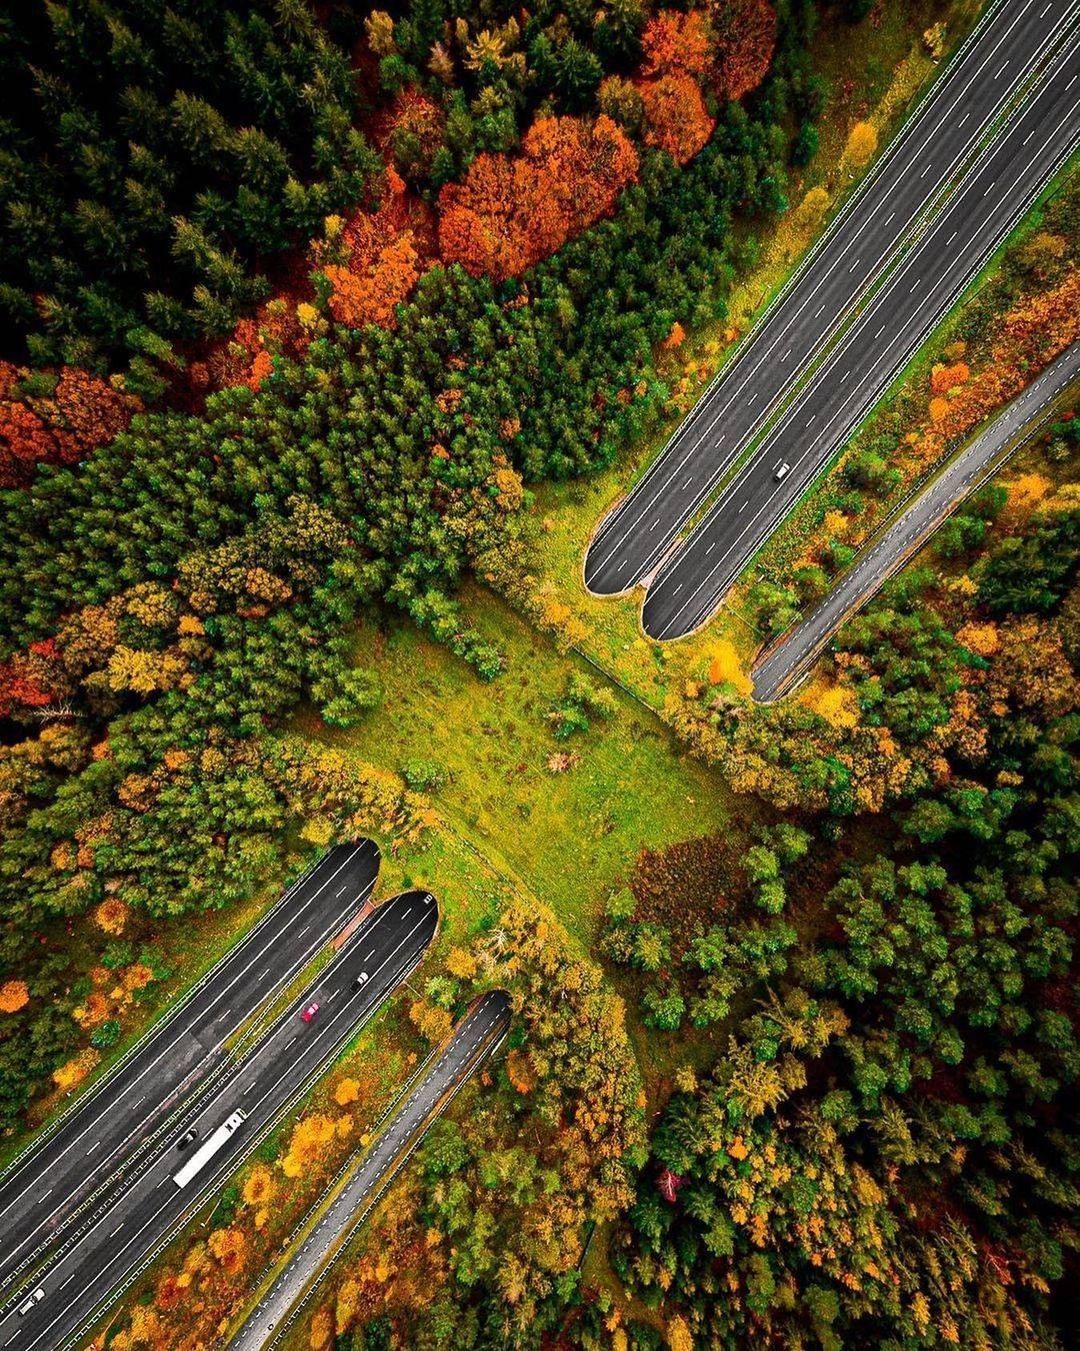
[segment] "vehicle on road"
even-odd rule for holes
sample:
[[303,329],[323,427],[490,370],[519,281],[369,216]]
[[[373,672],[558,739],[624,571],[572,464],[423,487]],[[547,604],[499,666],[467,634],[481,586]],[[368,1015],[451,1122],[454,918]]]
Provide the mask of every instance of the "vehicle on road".
[[363,971],[354,979],[353,984],[354,988],[358,989],[364,986],[369,981],[369,972]]
[[19,1307],[18,1311],[20,1316],[26,1315],[39,1303],[44,1299],[46,1293],[43,1287],[38,1287]]
[[198,1128],[192,1127],[181,1136],[177,1142],[176,1148],[180,1150],[184,1150],[198,1138]]
[[785,461],[780,463],[776,468],[774,472],[774,478],[776,482],[780,482],[787,476],[791,469],[791,464]]
[[303,1009],[300,1014],[300,1018],[306,1023],[310,1023],[319,1011],[320,1006],[318,1001],[313,1001]]
[[199,1149],[177,1173],[173,1175],[173,1181],[178,1188],[184,1188],[202,1169],[228,1142],[239,1127],[247,1118],[247,1113],[241,1109],[236,1109],[207,1139]]

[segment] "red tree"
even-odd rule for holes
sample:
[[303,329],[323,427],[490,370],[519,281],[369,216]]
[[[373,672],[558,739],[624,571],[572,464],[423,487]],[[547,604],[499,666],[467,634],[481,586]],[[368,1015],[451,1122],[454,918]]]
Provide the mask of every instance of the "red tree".
[[660,10],[645,25],[642,37],[643,60],[641,73],[645,78],[680,73],[703,77],[708,72],[712,59],[712,42],[705,15],[700,11],[685,13],[673,10]]
[[427,268],[433,248],[433,233],[429,210],[409,192],[393,168],[387,170],[386,189],[377,211],[356,211],[345,223],[339,241],[331,240],[317,247],[313,256],[332,285],[329,305],[336,320],[353,328],[372,323],[393,328],[395,307],[409,296],[420,274]]
[[715,0],[711,12],[716,44],[716,59],[713,74],[713,85],[720,97],[737,101],[758,86],[767,74],[775,45],[777,29],[776,13],[768,0]]
[[666,1167],[658,1177],[658,1189],[662,1197],[670,1203],[674,1203],[676,1199],[678,1190],[684,1180],[681,1176],[676,1174]]
[[48,639],[31,644],[26,653],[16,653],[9,661],[0,663],[0,717],[9,717],[14,710],[46,707],[56,697],[50,688],[52,671],[60,663],[55,639]]
[[524,137],[520,156],[480,154],[460,184],[447,184],[440,194],[439,242],[445,262],[460,262],[470,273],[505,280],[553,253],[566,242],[612,211],[619,192],[637,176],[638,156],[622,130],[606,115],[592,123],[572,117],[546,117],[535,122]]
[[141,400],[78,368],[64,367],[57,372],[51,394],[21,394],[20,383],[28,378],[28,371],[0,361],[0,486],[23,486],[30,481],[35,463],[72,464],[124,431],[141,407]]
[[707,144],[715,125],[715,120],[709,116],[699,87],[695,79],[687,74],[675,74],[639,82],[637,87],[643,102],[645,121],[644,138],[647,144],[667,151],[678,164],[684,165]]

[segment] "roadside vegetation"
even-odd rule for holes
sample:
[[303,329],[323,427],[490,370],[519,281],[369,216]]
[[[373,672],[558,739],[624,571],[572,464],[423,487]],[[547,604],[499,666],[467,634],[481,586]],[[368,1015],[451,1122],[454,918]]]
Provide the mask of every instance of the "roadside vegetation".
[[[757,629],[768,639],[785,630],[799,611],[815,604],[836,575],[894,507],[943,460],[967,440],[981,424],[1011,400],[1080,335],[1080,169],[1064,171],[971,287],[967,296],[900,377],[821,482],[754,562],[758,579],[744,588],[742,600]],[[978,542],[1001,505],[995,490],[976,496],[938,531],[933,549],[946,560]]]

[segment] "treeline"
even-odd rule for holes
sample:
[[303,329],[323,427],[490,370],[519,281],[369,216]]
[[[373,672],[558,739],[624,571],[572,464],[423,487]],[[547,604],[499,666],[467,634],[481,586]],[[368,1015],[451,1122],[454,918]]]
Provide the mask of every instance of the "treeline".
[[[475,558],[495,557],[520,528],[524,479],[568,476],[605,464],[660,416],[666,393],[654,370],[653,349],[676,322],[720,313],[734,262],[731,219],[762,219],[782,206],[791,112],[812,97],[805,50],[815,11],[801,2],[783,11],[774,72],[746,107],[727,105],[708,148],[681,170],[666,151],[649,149],[615,216],[519,279],[497,284],[455,268],[430,267],[389,328],[338,324],[318,292],[304,311],[305,343],[271,354],[252,378],[209,395],[200,416],[173,410],[144,413],[80,465],[39,464],[28,488],[0,492],[0,622],[7,644],[0,670],[4,842],[0,849],[0,891],[9,917],[3,957],[26,974],[30,1000],[3,1023],[6,1120],[12,1126],[54,1065],[85,1041],[63,1014],[74,980],[68,923],[82,924],[104,896],[120,898],[133,916],[181,913],[245,896],[280,864],[280,836],[311,804],[286,795],[266,733],[306,698],[332,723],[352,722],[381,697],[372,675],[349,670],[346,625],[361,611],[383,603],[410,615],[491,679],[501,670],[502,656],[462,622],[452,591]],[[345,783],[319,826],[327,834],[367,790]],[[17,1049],[41,1020],[43,1051],[29,1061]],[[60,386],[28,395],[44,421]],[[92,953],[102,936],[80,927]]]
[[[238,0],[223,7],[199,0],[67,0],[0,19],[0,124],[5,132],[0,189],[0,313],[5,318],[2,356],[14,362],[126,371],[128,392],[157,398],[208,340],[224,336],[284,281],[293,303],[308,291],[300,253],[329,216],[375,203],[384,192],[387,168],[448,217],[440,238],[441,258],[496,277],[517,274],[609,210],[617,192],[636,176],[634,143],[661,148],[683,164],[708,141],[718,109],[756,89],[770,69],[779,20],[771,0],[714,0],[686,15],[668,9],[653,19],[644,0],[563,4],[548,0],[531,10],[420,0],[398,16],[349,2],[314,7],[305,0]],[[559,121],[570,139],[547,163],[534,144]],[[802,126],[813,120],[812,97],[795,111]],[[598,135],[592,167],[580,147]],[[590,190],[596,174],[609,180],[601,191]],[[495,266],[501,252],[518,266]],[[491,233],[506,236],[493,252]]]
[[[644,1015],[658,1027],[717,1024],[728,1036],[727,1053],[706,1076],[682,1075],[654,1138],[652,1162],[614,1253],[618,1274],[692,1344],[953,1345],[1057,1347],[1065,1345],[1064,1292],[1077,1249],[1076,1083],[1080,1064],[1073,991],[1080,806],[1077,764],[1079,511],[1070,474],[1056,492],[1049,476],[1031,468],[994,487],[984,529],[947,544],[948,562],[909,568],[836,638],[836,695],[816,695],[784,714],[786,730],[802,727],[802,753],[789,741],[792,772],[827,788],[813,761],[829,756],[834,788],[865,745],[904,769],[875,802],[900,804],[873,820],[876,859],[851,861],[818,902],[803,880],[796,910],[786,898],[808,841],[789,826],[774,828],[745,856],[738,903],[676,951],[672,935],[635,896],[612,910],[608,951],[645,972]],[[1046,449],[1050,464],[1067,464],[1076,418],[1055,423]],[[838,820],[818,817],[819,836],[843,843],[846,833]],[[634,1325],[631,1346],[659,1346],[654,1329]],[[860,805],[837,791],[830,808],[842,816]]]
[[204,0],[73,0],[10,10],[0,19],[0,124],[4,149],[0,179],[0,309],[6,358],[94,368],[129,366],[132,388],[157,386],[156,368],[181,362],[184,343],[227,331],[241,313],[270,292],[266,260],[313,233],[327,214],[362,199],[381,171],[381,163],[356,126],[357,88],[346,51],[331,39],[305,0],[246,0],[224,5]]

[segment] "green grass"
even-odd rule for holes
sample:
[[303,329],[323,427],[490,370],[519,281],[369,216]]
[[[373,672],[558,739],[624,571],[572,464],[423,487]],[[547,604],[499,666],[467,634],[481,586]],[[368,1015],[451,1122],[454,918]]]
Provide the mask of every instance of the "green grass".
[[[403,623],[382,636],[369,627],[357,630],[356,661],[376,669],[387,694],[380,710],[350,732],[331,732],[311,719],[307,731],[364,760],[395,770],[417,755],[438,761],[447,774],[446,784],[430,797],[454,833],[481,852],[497,874],[547,903],[577,939],[589,945],[606,896],[629,878],[638,851],[738,826],[746,813],[718,775],[684,757],[660,720],[614,686],[618,712],[565,742],[557,741],[547,716],[576,671],[601,684],[608,683],[579,657],[561,655],[493,595],[474,588],[464,594],[470,619],[507,654],[507,671],[491,685],[484,685],[466,665]],[[429,884],[439,897],[447,924],[472,926],[482,905],[455,874],[450,842],[438,832],[427,849],[409,854],[402,876]],[[572,769],[556,775],[548,769],[548,757],[560,750],[580,757]],[[467,873],[477,860],[461,857]]]

